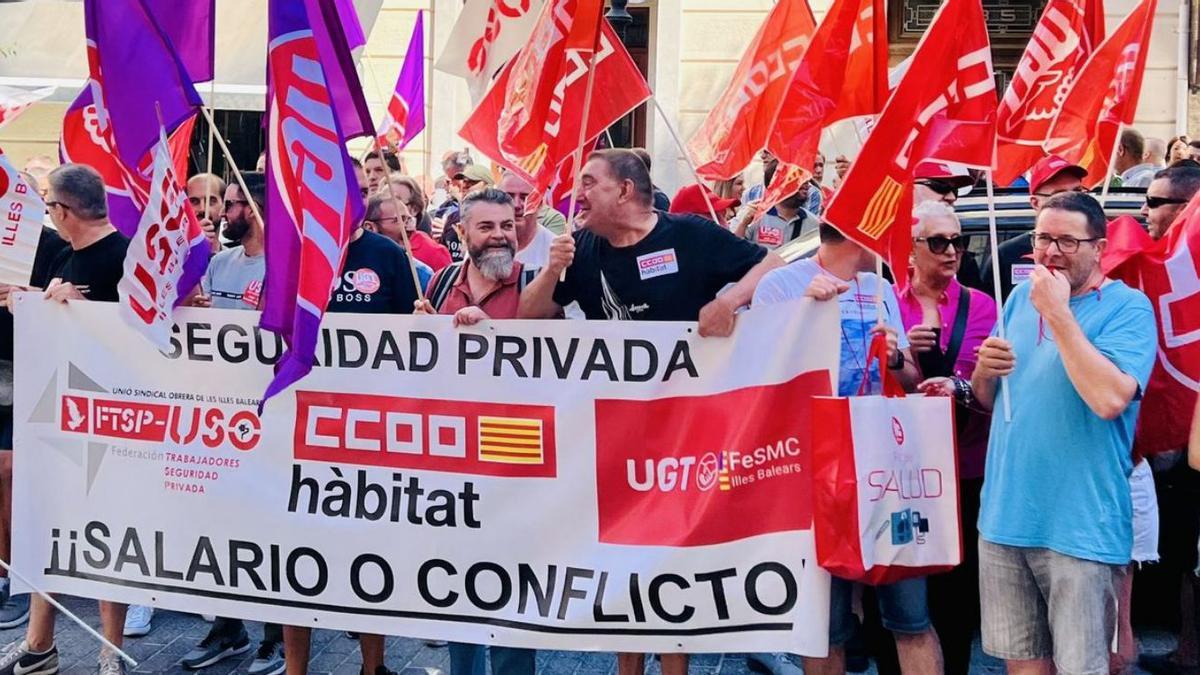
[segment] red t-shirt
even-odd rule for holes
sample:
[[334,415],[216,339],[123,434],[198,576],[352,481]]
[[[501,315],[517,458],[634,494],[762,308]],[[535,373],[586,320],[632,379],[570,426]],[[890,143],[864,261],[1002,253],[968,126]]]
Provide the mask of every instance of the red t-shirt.
[[413,257],[428,265],[436,272],[448,266],[452,261],[449,251],[426,233],[416,230],[408,234]]
[[[458,269],[458,276],[441,305],[437,310],[439,314],[450,315],[465,307],[477,306],[493,319],[507,319],[516,318],[519,302],[520,292],[517,285],[524,267],[519,263],[514,263],[512,273],[499,286],[482,298],[473,298],[467,276],[467,265],[471,264],[468,259]],[[439,278],[435,276],[430,282],[430,289],[434,288]]]

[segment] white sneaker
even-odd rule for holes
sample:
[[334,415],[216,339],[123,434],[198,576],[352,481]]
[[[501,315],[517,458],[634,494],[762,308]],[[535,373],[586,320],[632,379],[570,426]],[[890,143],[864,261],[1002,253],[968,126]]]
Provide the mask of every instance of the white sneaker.
[[151,621],[154,611],[152,607],[144,606],[132,605],[128,607],[123,634],[126,637],[139,637],[147,635],[151,629]]

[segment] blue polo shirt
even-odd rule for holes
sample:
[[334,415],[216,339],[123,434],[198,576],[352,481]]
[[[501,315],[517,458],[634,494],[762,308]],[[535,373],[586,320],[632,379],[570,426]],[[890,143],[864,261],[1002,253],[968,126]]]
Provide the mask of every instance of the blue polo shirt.
[[[1071,382],[1048,326],[1040,338],[1040,316],[1029,299],[1030,284],[1022,283],[1015,288],[1005,305],[1003,318],[1016,358],[1015,371],[1008,378],[1012,417],[1007,423],[1002,412],[1002,385],[997,387],[987,459],[979,525],[980,536],[991,543],[1020,547],[1045,548],[1073,557],[1110,564],[1126,564],[1130,561],[1132,544],[1132,507],[1128,476],[1132,470],[1131,450],[1139,404],[1135,399],[1117,419],[1107,422],[1091,411]],[[1088,341],[1144,390],[1156,357],[1157,331],[1151,304],[1144,294],[1116,280],[1095,291],[1070,299],[1070,307]]]

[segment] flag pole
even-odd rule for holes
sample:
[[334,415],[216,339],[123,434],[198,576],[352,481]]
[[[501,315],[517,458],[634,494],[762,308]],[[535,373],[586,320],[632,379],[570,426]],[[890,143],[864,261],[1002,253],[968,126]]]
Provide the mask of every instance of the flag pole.
[[205,106],[199,108],[206,118],[223,154],[233,171],[236,180],[242,193],[247,199],[248,204],[260,225],[265,229],[266,223],[258,206],[246,186],[242,173],[238,167],[221,133],[216,129],[212,114]]
[[[582,172],[582,159],[583,147],[587,140],[588,125],[593,96],[594,88],[596,61],[596,51],[594,43],[589,60],[583,112],[577,146],[573,154],[574,173],[568,209],[568,218],[565,230],[566,235],[573,233],[575,224],[577,199],[580,176]],[[560,274],[559,280],[564,282],[566,274],[565,267]],[[601,39],[597,36],[597,40]]]
[[651,99],[687,165],[694,179],[701,189],[701,193],[714,223],[720,224],[715,208],[694,164],[682,142],[676,130],[655,96]]
[[[425,111],[425,127],[422,132],[424,136],[424,161],[423,166],[424,180],[428,182],[431,195],[433,190],[435,182],[431,174],[432,170],[432,124],[434,119],[433,110],[434,59],[436,34],[436,6],[437,0],[430,0],[429,19],[429,37],[427,55],[425,86],[426,95],[429,99],[429,104]],[[423,97],[422,106],[426,105]],[[425,189],[424,183],[421,189]]]
[[[392,171],[389,165],[384,159],[384,153],[377,134],[372,134],[373,141],[385,172],[387,193],[392,198],[398,219],[402,213],[408,213],[408,207],[400,201],[392,188]],[[417,271],[415,258],[407,232],[407,228],[401,223],[400,231],[409,265],[410,270],[419,301],[424,305],[425,297],[424,290],[421,285]]]
[[[214,141],[215,127],[210,121],[208,125],[209,129],[208,147],[207,148],[206,172],[210,177],[213,171],[214,153]],[[215,106],[215,71],[214,76],[210,84],[208,109],[210,113],[209,120],[211,120],[211,113]],[[211,180],[206,177],[205,184],[205,196],[204,207],[206,217],[208,212],[211,196]],[[211,223],[217,235],[217,240],[219,244],[220,233],[219,228],[219,223]]]
[[13,576],[30,588],[33,592],[57,610],[86,631],[90,635],[100,642],[123,660],[136,668],[139,664],[121,649],[116,646],[48,594],[35,586],[23,575],[11,567],[7,561],[0,559],[0,565],[8,574]]
[[1106,170],[1100,197],[1100,204],[1102,209],[1105,208],[1111,184],[1117,153],[1120,146],[1120,137],[1124,124],[1118,124],[1115,135],[1113,147],[1111,151],[1108,164]]
[[[988,206],[989,239],[992,261],[992,278],[995,300],[998,311],[997,334],[1002,340],[1006,340],[1006,331],[1004,321],[1000,266],[998,254],[998,240],[994,188],[991,168],[985,171]],[[1011,422],[1011,401],[1007,384],[1007,375],[1003,379],[1005,385],[1002,389],[1002,402],[1005,422]]]

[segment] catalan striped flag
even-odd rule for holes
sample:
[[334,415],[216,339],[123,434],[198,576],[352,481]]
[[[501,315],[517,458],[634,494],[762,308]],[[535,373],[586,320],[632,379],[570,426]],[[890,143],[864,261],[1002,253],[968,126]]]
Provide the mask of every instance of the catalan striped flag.
[[541,464],[544,460],[543,423],[541,419],[481,416],[478,421],[479,439],[479,459],[483,461],[512,464]]
[[731,491],[731,479],[729,467],[729,459],[727,451],[722,451],[719,456],[718,477],[718,485],[720,491]]

